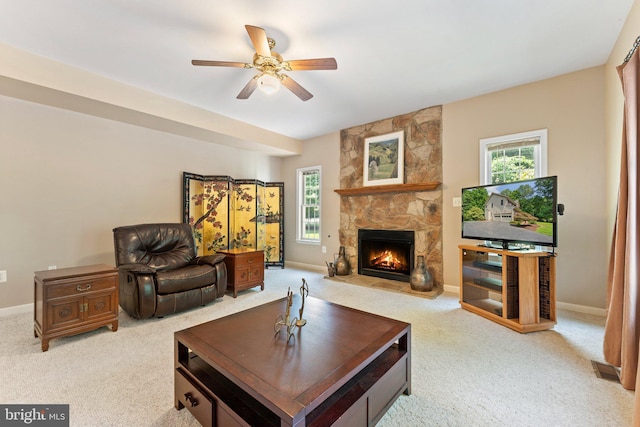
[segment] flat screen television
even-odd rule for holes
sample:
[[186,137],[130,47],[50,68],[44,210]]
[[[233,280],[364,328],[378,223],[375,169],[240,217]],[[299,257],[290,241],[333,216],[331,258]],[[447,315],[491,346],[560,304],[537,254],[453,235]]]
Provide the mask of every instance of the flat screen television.
[[462,188],[462,238],[487,241],[491,246],[500,246],[505,249],[512,249],[520,247],[524,244],[557,247],[557,176],[549,176],[514,182]]

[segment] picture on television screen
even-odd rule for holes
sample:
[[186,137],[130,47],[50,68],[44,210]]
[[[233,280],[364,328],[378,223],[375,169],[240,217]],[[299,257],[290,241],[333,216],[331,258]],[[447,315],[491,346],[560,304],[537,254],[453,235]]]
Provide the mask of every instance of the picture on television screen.
[[557,246],[556,225],[556,219],[557,177],[553,176],[522,181],[465,188],[462,189],[462,237],[474,239],[508,242],[519,242],[535,244],[545,246]]

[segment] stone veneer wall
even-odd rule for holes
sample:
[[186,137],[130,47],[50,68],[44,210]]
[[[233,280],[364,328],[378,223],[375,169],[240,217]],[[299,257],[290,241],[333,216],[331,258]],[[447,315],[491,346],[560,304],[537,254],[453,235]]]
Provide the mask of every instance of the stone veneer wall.
[[[431,191],[367,194],[341,197],[340,236],[340,243],[345,248],[353,273],[357,273],[357,233],[360,228],[374,229],[415,230],[415,256],[424,255],[427,266],[434,278],[434,286],[443,286],[442,237],[442,191],[440,185],[436,190]],[[340,175],[340,189],[363,187],[364,153],[364,139],[370,137],[403,130],[405,139],[404,152],[405,183],[442,182],[442,160],[441,137],[442,106],[435,106],[414,112],[347,129],[341,131]]]

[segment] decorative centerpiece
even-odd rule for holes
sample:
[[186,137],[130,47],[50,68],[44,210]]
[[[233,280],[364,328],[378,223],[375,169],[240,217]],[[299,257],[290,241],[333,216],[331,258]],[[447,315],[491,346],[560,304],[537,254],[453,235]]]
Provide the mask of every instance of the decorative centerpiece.
[[294,330],[297,326],[298,319],[294,317],[294,318],[290,320],[290,311],[292,304],[293,295],[289,286],[287,294],[287,307],[284,316],[279,314],[274,325],[274,329],[277,335],[282,329],[284,327],[286,328],[287,336],[287,342],[291,339]]
[[306,324],[307,320],[303,318],[305,300],[309,293],[309,289],[306,280],[302,277],[302,284],[300,288],[300,293],[302,297],[301,306],[299,310],[299,319],[295,317],[290,320],[290,313],[293,300],[293,293],[289,286],[287,293],[287,307],[284,315],[279,315],[275,321],[274,328],[276,335],[284,328],[286,328],[288,342],[290,340],[296,327],[300,328]]
[[303,277],[302,279],[302,286],[300,287],[300,291],[302,298],[301,308],[299,310],[299,314],[300,318],[296,321],[296,326],[300,327],[304,326],[307,322],[307,320],[303,318],[303,314],[305,299],[308,295],[309,291],[307,283]]

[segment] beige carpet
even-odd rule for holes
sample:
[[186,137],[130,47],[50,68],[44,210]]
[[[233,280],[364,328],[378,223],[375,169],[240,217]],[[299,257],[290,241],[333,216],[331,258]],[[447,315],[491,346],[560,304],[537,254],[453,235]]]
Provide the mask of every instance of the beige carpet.
[[633,394],[614,382],[596,378],[590,360],[602,360],[603,318],[560,311],[558,324],[554,330],[522,335],[461,309],[456,295],[444,293],[436,299],[418,298],[411,295],[327,280],[319,273],[286,268],[267,270],[265,290],[254,289],[242,292],[234,299],[228,295],[211,305],[161,319],[137,321],[121,313],[119,330],[114,333],[105,328],[77,336],[52,340],[49,352],[41,353],[39,340],[33,337],[32,314],[27,313],[0,318],[0,404],[18,403],[70,404],[71,426],[197,426],[195,419],[186,410],[178,411],[173,407],[173,332],[285,296],[287,288],[298,289],[304,276],[313,296],[412,323],[412,395],[400,397],[381,421],[378,426],[630,426]]

